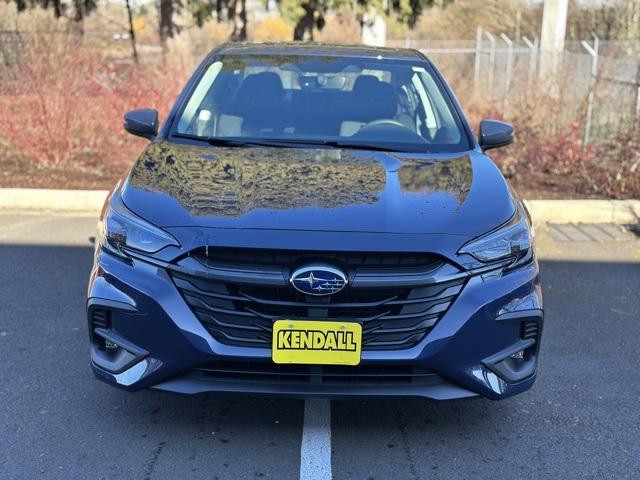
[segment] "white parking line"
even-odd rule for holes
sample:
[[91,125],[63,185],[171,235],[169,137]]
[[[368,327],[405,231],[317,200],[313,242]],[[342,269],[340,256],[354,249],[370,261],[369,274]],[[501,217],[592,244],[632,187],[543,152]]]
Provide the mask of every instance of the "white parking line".
[[300,480],[330,480],[332,477],[331,464],[331,417],[330,400],[313,399],[305,401],[304,420],[301,448]]

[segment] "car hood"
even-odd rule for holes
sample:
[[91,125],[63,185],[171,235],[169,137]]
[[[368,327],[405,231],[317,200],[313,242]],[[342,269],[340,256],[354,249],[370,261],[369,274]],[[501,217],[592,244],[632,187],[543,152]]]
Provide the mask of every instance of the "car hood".
[[163,141],[150,144],[133,167],[121,191],[124,202],[133,212],[161,227],[195,227],[210,228],[406,234],[438,234],[476,236],[486,232],[506,221],[513,215],[514,208],[507,184],[493,162],[480,152],[472,151],[461,154],[411,154],[358,150],[314,148],[228,148],[179,144]]

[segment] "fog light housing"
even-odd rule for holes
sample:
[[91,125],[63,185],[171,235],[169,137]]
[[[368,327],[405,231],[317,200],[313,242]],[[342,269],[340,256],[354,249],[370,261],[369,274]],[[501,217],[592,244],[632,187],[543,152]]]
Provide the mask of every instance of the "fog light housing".
[[[92,336],[91,358],[94,365],[107,372],[113,374],[119,374],[130,368],[144,358],[148,356],[148,352],[139,347],[117,333],[113,328],[111,317],[114,312],[104,309],[90,308],[89,318],[93,321],[89,324],[93,327]],[[96,320],[106,319],[108,321],[96,322]],[[101,312],[97,316],[95,312]],[[104,325],[109,328],[103,328]]]
[[494,373],[499,377],[508,383],[516,383],[526,379],[535,374],[537,362],[537,357],[535,347],[536,342],[532,339],[523,340],[519,339],[512,345],[482,360],[483,365]]

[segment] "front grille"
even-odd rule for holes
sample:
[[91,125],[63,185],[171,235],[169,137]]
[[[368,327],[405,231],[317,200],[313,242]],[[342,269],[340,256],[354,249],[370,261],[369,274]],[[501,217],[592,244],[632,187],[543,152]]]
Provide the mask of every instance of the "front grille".
[[316,385],[379,385],[400,384],[425,385],[438,377],[428,369],[406,365],[364,364],[352,367],[347,366],[281,365],[268,362],[218,361],[197,367],[191,374],[204,379],[227,381],[303,384]]
[[[381,350],[410,348],[422,340],[448,308],[463,286],[465,277],[460,275],[448,277],[443,281],[436,281],[431,278],[445,263],[435,256],[420,254],[340,254],[331,255],[321,252],[266,251],[257,253],[251,249],[246,257],[231,258],[218,251],[217,258],[193,255],[177,268],[170,269],[172,277],[182,296],[211,335],[220,342],[228,345],[270,348],[273,322],[279,319],[321,319],[359,322],[363,328],[363,350]],[[338,266],[348,273],[351,282],[345,289],[333,295],[318,297],[302,294],[288,284],[288,273],[301,265],[312,261],[320,261]],[[418,285],[406,286],[407,281],[398,281],[399,275],[406,273],[412,279],[421,272],[427,272],[427,277],[416,281]],[[418,265],[408,262],[408,258],[423,259]],[[201,271],[195,271],[194,265],[200,265]]]
[[339,266],[345,269],[378,267],[396,269],[432,266],[442,261],[439,256],[427,253],[412,253],[400,252],[396,253],[376,252],[339,252],[296,250],[284,250],[237,248],[213,248],[201,249],[192,252],[192,256],[205,264],[216,265],[220,264],[274,266],[291,265],[319,260]]

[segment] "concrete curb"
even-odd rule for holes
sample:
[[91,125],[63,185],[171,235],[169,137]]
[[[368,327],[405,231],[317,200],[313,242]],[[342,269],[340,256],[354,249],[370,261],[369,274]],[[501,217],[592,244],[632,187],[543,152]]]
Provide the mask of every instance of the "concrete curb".
[[[595,223],[634,224],[640,222],[640,200],[525,200],[535,224],[554,223]],[[42,189],[0,188],[0,210],[35,211],[88,214],[98,214],[108,193],[106,190],[64,190]]]
[[66,213],[91,214],[98,215],[108,194],[107,190],[66,190],[46,189],[0,188],[0,210],[57,212]]
[[551,223],[563,224],[568,223],[615,224],[631,225],[640,222],[640,200],[524,200],[536,225]]

